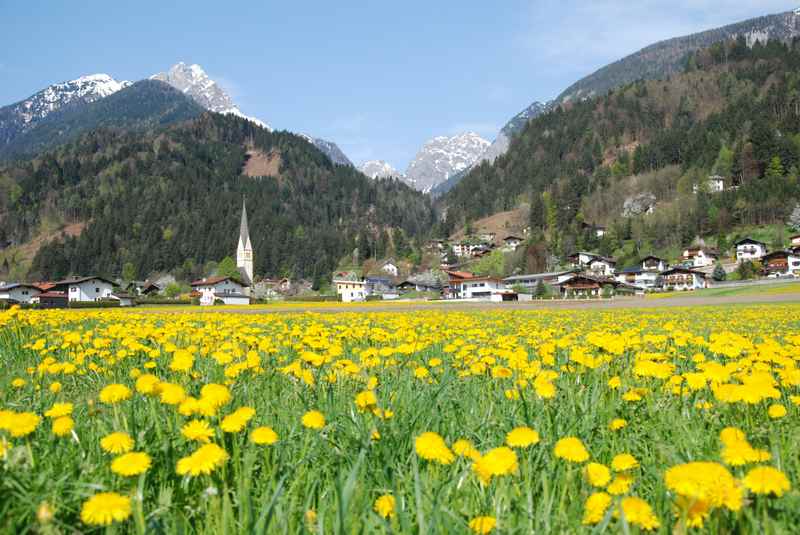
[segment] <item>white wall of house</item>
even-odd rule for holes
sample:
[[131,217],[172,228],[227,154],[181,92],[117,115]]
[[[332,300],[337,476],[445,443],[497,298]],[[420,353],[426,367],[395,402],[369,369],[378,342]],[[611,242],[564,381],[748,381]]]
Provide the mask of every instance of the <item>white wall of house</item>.
[[337,290],[337,294],[341,297],[342,302],[364,301],[366,297],[365,281],[334,281]]
[[394,264],[390,262],[388,262],[382,266],[381,270],[385,273],[389,274],[395,277],[397,277],[399,273],[399,271],[398,267]]
[[768,253],[764,244],[744,243],[737,245],[736,256],[738,262],[753,261],[760,259]]
[[487,299],[491,298],[492,294],[504,293],[506,290],[504,281],[494,280],[466,280],[455,284],[460,298],[465,299]]
[[213,305],[216,298],[224,301],[225,296],[240,295],[244,295],[244,291],[245,287],[237,282],[229,279],[212,284],[206,284],[195,286],[193,289],[201,293],[200,305]]
[[596,274],[605,276],[609,276],[613,275],[615,266],[611,263],[605,260],[601,259],[594,259],[588,263],[588,269]]
[[682,273],[664,277],[664,284],[665,288],[677,291],[693,290],[705,288],[706,286],[706,282],[704,278],[695,273],[689,274]]
[[0,300],[13,300],[22,303],[30,303],[32,299],[41,293],[40,289],[24,286],[19,286],[0,291]]
[[113,292],[113,286],[109,283],[96,278],[78,283],[69,285],[67,294],[69,301],[94,301],[109,298]]

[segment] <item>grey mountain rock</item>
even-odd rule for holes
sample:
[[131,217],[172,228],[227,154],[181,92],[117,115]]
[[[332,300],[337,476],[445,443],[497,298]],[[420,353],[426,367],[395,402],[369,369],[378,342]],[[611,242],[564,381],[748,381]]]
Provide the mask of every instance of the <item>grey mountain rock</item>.
[[417,189],[428,193],[436,186],[456,174],[470,167],[489,146],[490,142],[484,139],[473,131],[453,136],[438,136],[426,142],[409,165],[405,175],[406,182]]

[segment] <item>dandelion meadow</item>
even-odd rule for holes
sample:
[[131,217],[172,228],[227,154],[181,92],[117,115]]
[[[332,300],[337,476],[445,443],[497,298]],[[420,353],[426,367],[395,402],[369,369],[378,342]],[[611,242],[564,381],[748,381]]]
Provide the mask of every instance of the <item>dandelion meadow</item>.
[[466,311],[299,313],[251,315],[120,311],[7,311],[0,314],[0,530],[4,533],[116,532],[131,533],[792,533],[800,523],[800,447],[800,304],[632,310]]

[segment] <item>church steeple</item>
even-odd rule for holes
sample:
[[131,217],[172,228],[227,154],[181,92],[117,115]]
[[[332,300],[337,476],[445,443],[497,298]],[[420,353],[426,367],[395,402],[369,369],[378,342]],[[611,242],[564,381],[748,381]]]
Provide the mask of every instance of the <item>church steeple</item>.
[[248,284],[252,284],[253,280],[253,253],[249,233],[245,199],[243,198],[241,221],[239,239],[237,250],[237,267],[245,280]]

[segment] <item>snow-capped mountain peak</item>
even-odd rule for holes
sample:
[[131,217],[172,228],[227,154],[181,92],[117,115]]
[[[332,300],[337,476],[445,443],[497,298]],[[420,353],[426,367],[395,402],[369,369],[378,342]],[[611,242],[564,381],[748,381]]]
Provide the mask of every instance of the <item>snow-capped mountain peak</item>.
[[182,61],[171,67],[168,71],[155,74],[149,78],[164,82],[193,98],[199,104],[208,110],[219,113],[235,115],[246,119],[266,129],[271,130],[270,126],[258,119],[245,115],[238,107],[231,98],[214,80],[210,78],[201,66],[197,64],[188,65]]
[[477,160],[491,143],[474,132],[466,132],[453,136],[437,136],[426,142],[409,165],[406,174],[406,181],[417,189],[427,192],[440,183],[471,166]]
[[373,179],[380,178],[396,177],[401,178],[404,176],[388,162],[381,160],[370,160],[363,163],[356,168],[367,176]]
[[93,74],[79,77],[79,78],[51,85],[14,106],[22,124],[28,126],[44,118],[51,113],[67,105],[78,102],[92,102],[110,95],[130,85],[129,81],[118,81],[106,74]]

